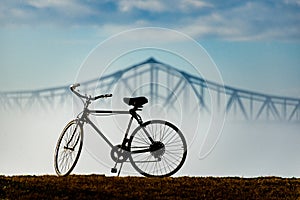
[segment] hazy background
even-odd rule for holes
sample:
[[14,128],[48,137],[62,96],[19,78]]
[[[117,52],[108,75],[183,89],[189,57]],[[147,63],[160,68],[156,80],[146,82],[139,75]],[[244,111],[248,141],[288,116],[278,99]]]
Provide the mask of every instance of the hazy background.
[[[37,1],[33,0],[15,1],[4,0],[0,2],[0,91],[7,91],[37,89],[71,84],[76,80],[80,67],[91,51],[99,44],[114,34],[134,28],[157,26],[177,30],[192,37],[204,47],[216,64],[225,84],[255,91],[287,96],[300,97],[300,2],[296,0],[268,1],[239,1],[231,0],[224,2],[187,0],[175,1],[129,1],[125,0],[113,1]],[[203,159],[199,159],[200,135],[190,147],[188,160],[178,175],[255,176],[300,176],[300,160],[298,156],[300,149],[299,124],[234,121],[228,120],[225,124],[219,141],[211,153]],[[1,111],[0,120],[0,174],[53,174],[53,154],[57,139],[66,122],[73,117],[73,107],[65,106],[51,111],[45,111],[38,108],[27,111]],[[84,149],[75,172],[80,173],[99,173],[110,174],[111,162],[108,157],[109,149],[104,147],[100,156],[95,148]],[[150,35],[159,43],[169,40],[159,35]],[[197,52],[190,51],[183,44],[182,48],[192,56],[197,57]],[[132,59],[132,63],[124,61],[124,67],[137,63]],[[128,167],[128,176],[135,173]],[[98,60],[101,68],[102,60]],[[91,80],[96,74],[91,74]]]

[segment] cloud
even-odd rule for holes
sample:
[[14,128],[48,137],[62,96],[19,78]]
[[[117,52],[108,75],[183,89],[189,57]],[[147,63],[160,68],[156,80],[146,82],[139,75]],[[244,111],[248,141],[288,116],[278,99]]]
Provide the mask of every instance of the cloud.
[[279,7],[272,7],[272,6],[257,2],[248,2],[248,3],[233,7],[229,9],[219,10],[204,16],[199,16],[195,18],[190,18],[182,22],[180,29],[185,31],[192,36],[197,38],[208,37],[215,37],[227,40],[235,40],[239,41],[252,40],[272,40],[276,39],[283,40],[300,40],[300,29],[298,28],[300,24],[300,14],[296,13],[289,13],[283,9],[280,11],[288,14],[277,15],[280,13]]
[[83,19],[87,17],[95,14],[93,8],[86,4],[82,4],[81,2],[68,0],[63,1],[55,0],[35,0],[13,1],[9,1],[5,0],[0,2],[0,11],[3,15],[0,15],[0,23],[4,26],[12,26],[16,27],[21,26],[32,26],[41,25],[45,26],[50,25],[72,25],[77,24]]
[[62,1],[58,0],[28,0],[27,3],[28,6],[31,6],[37,10],[42,10],[47,13],[47,9],[51,9],[57,11],[62,15],[81,16],[91,15],[93,12],[92,8],[87,5],[88,4],[83,4],[79,2],[70,0],[66,0]]
[[0,23],[3,27],[12,25],[19,26],[56,25],[65,27],[76,26],[91,26],[101,28],[111,29],[113,31],[108,35],[115,34],[117,30],[122,30],[125,28],[135,28],[143,26],[157,26],[179,30],[198,39],[203,38],[217,38],[225,40],[279,40],[300,41],[300,0],[264,1],[241,1],[231,0],[224,2],[214,0],[210,1],[206,0],[167,0],[163,1],[155,0],[139,0],[135,1],[125,0],[119,0],[115,1],[109,0],[100,1],[92,0],[87,1],[71,0],[60,1],[58,0],[34,0],[14,1],[4,0],[0,2]]
[[129,12],[133,10],[133,9],[137,9],[144,10],[152,12],[162,12],[166,10],[167,8],[163,3],[162,1],[156,0],[139,0],[135,1],[129,0],[119,0],[118,3],[119,10],[120,10],[123,12]]
[[212,4],[199,0],[167,0],[163,1],[157,0],[138,0],[134,1],[130,0],[120,0],[118,1],[117,2],[118,8],[123,12],[128,12],[136,10],[134,9],[141,10],[151,12],[161,13],[162,12],[172,13],[177,12],[186,12],[184,13],[194,10],[198,10],[207,7],[213,7]]
[[300,0],[284,0],[284,3],[292,5],[300,6]]
[[208,7],[212,7],[214,6],[210,3],[204,1],[194,0],[182,0],[182,1],[177,3],[179,10],[184,11],[189,11],[197,9],[200,9]]

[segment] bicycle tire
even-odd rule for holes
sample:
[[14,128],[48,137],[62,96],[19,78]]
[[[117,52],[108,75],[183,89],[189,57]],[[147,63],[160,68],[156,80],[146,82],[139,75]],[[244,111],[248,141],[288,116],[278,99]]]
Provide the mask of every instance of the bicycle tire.
[[[174,174],[181,168],[185,161],[187,154],[187,146],[186,141],[182,133],[176,126],[169,122],[162,120],[151,120],[144,123],[135,129],[132,134],[130,138],[128,146],[129,146],[131,153],[129,158],[132,165],[139,173],[147,177],[166,177],[170,176]],[[151,143],[143,128],[145,128],[150,135],[153,139],[160,147],[155,149],[157,150],[140,153],[133,153],[137,150],[147,149],[151,149]]]
[[83,131],[82,127],[78,122],[76,119],[71,121],[65,126],[58,140],[55,151],[54,162],[55,170],[58,176],[66,176],[70,174],[74,168],[79,158],[82,149],[83,141]]

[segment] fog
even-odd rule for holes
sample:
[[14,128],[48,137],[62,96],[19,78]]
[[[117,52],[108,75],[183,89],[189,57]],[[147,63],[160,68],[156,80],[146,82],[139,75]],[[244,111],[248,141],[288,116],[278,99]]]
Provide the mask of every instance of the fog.
[[[234,120],[227,118],[221,131],[219,137],[209,137],[205,141],[207,128],[210,123],[207,115],[196,113],[199,118],[192,118],[192,114],[185,115],[187,118],[181,116],[181,122],[177,121],[176,115],[168,113],[157,115],[152,111],[156,109],[148,103],[142,115],[145,121],[151,118],[165,118],[179,126],[188,141],[188,156],[184,165],[175,176],[240,176],[244,177],[267,176],[300,177],[300,160],[298,155],[300,151],[300,132],[300,124],[278,122]],[[51,109],[33,109],[21,111],[1,111],[0,173],[6,175],[20,175],[29,174],[33,175],[48,174],[55,174],[53,163],[55,146],[61,131],[67,122],[74,118],[74,109],[70,104]],[[89,126],[85,126],[83,151],[73,173],[80,174],[104,174],[110,177],[110,169],[114,163],[110,157],[110,148]],[[123,133],[129,120],[128,116],[116,116],[112,117],[91,118],[115,145],[122,141]],[[138,175],[129,163],[125,163],[121,175],[126,176],[133,176]],[[209,143],[209,139],[216,140],[216,146],[213,142]],[[124,103],[123,109],[128,108]],[[210,125],[214,127],[214,121]]]

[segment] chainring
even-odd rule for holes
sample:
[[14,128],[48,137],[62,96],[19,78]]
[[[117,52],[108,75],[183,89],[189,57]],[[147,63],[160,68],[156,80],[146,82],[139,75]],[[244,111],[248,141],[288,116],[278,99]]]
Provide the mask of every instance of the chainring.
[[120,163],[124,162],[128,159],[130,154],[129,151],[126,150],[121,148],[121,145],[115,145],[117,146],[113,146],[111,150],[111,157],[113,161]]

